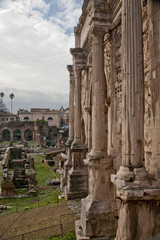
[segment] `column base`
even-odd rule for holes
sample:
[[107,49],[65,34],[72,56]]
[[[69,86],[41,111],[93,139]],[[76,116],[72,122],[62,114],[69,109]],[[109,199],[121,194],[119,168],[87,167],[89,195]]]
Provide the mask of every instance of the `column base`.
[[159,205],[160,197],[160,185],[154,178],[149,175],[144,167],[121,166],[117,174],[111,176],[111,181],[115,184],[116,188],[116,193],[120,203],[119,206],[119,217],[117,234],[115,240],[132,240],[136,239],[141,240],[148,240],[159,239],[160,235],[160,203]]
[[79,220],[75,222],[76,239],[79,240],[114,240],[114,236],[113,238],[111,237],[112,238],[108,237],[87,237],[84,235],[80,220]]
[[63,191],[64,189],[67,184],[68,172],[72,167],[72,163],[67,160],[65,163],[64,168],[63,182]]
[[115,240],[136,240],[134,239],[141,240],[156,240],[160,239],[160,216],[159,207],[160,209],[159,203],[157,206],[157,201],[137,201],[139,200],[134,201],[130,201],[124,202],[122,199],[121,204],[119,211],[119,217],[117,233]]
[[79,192],[68,192],[68,189],[66,189],[65,192],[65,197],[67,200],[80,199],[81,199],[87,196],[89,194],[86,192],[81,192],[83,191]]
[[85,146],[79,142],[74,141],[71,148],[72,150],[72,164],[73,162],[72,168],[68,171],[67,182],[66,191],[65,189],[66,198],[68,199],[83,198],[87,196],[88,194],[88,172],[87,168],[84,164],[84,160],[83,160],[85,157],[87,149],[86,146]]
[[82,198],[86,197],[88,194],[88,173],[86,167],[82,168],[84,169],[75,169],[71,168],[68,172],[68,181],[65,193],[66,197],[67,200],[71,199]]
[[87,198],[83,199],[82,198],[81,205],[82,205],[81,210],[81,218],[80,225],[82,229],[81,233],[81,235],[83,231],[83,236],[96,239],[106,239],[104,240],[112,239],[116,236],[117,222],[116,218],[117,212],[117,210],[115,202],[104,201],[98,200],[91,201],[88,196]]
[[67,178],[69,170],[72,168],[72,162],[67,160],[64,165],[64,178]]
[[160,183],[158,182],[150,175],[148,173],[144,167],[135,168],[126,166],[121,166],[119,172],[118,170],[117,174],[112,174],[111,177],[111,182],[113,182],[116,187],[116,191],[117,197],[119,197],[123,199],[124,200],[150,200],[155,199],[160,200]]
[[99,151],[95,152],[91,151],[88,155],[85,161],[88,167],[89,171],[89,194],[86,198],[81,200],[81,226],[83,231],[83,235],[90,238],[95,238],[99,239],[102,238],[107,239],[111,239],[116,236],[117,222],[116,218],[117,214],[117,208],[116,203],[114,197],[114,192],[113,185],[110,181],[110,176],[114,173],[113,164],[112,158],[104,152]]

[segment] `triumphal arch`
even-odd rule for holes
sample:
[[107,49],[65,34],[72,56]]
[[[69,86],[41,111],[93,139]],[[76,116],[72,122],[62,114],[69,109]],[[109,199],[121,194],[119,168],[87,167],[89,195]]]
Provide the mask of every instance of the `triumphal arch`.
[[82,11],[79,21],[74,30],[75,38],[75,48],[69,50],[74,60],[72,64],[67,66],[70,78],[69,121],[68,159],[65,165],[64,182],[65,195],[68,199],[81,198],[81,216],[80,221],[76,223],[76,229],[77,239],[88,239],[93,238],[97,239],[136,240],[150,240],[160,238],[160,5],[158,0],[84,0]]

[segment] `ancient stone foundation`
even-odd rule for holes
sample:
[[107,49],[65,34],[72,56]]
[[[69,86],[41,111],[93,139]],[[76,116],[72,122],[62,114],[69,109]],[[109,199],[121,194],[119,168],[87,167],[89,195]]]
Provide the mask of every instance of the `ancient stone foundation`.
[[[113,187],[112,183],[110,181],[110,176],[113,172],[112,165],[112,160],[108,158],[98,159],[92,156],[89,160],[88,164],[89,170],[89,195],[84,199],[82,199],[81,204],[82,205],[81,210],[81,220],[80,222],[83,230],[83,234],[88,237],[93,237],[97,236],[102,237],[113,237],[115,236],[117,224],[116,219],[116,214],[117,208],[114,200]],[[105,194],[102,189],[106,189]]]
[[16,194],[15,186],[11,180],[5,180],[2,182],[1,191],[1,195],[4,197],[11,196],[15,196]]
[[160,233],[160,213],[159,208],[160,192],[159,183],[151,176],[147,172],[144,167],[135,168],[131,166],[129,167],[125,166],[121,166],[119,171],[118,171],[117,175],[112,175],[112,179],[117,189],[117,196],[119,203],[119,217],[117,235],[116,240],[129,239],[140,239],[142,240],[147,239],[151,240]]
[[72,168],[68,171],[68,178],[66,191],[66,195],[67,199],[71,199],[80,198],[86,197],[88,193],[88,173],[87,169],[84,165],[82,161],[84,158],[85,154],[82,152],[73,152],[72,156],[73,158],[73,164]]

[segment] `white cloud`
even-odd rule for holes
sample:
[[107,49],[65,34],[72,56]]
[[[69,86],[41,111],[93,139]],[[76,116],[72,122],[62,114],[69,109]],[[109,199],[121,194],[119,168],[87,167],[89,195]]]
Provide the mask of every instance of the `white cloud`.
[[[66,67],[67,64],[71,64],[71,57],[69,52],[69,48],[74,46],[74,39],[73,34],[66,35],[66,30],[76,24],[80,15],[80,4],[78,4],[73,0],[51,0],[48,4],[43,0],[0,0],[0,54],[0,84],[1,88],[0,90],[7,93],[4,101],[9,104],[7,97],[11,91],[15,93],[15,110],[20,107],[33,107],[40,106],[48,104],[48,107],[56,108],[62,105],[68,106],[68,87],[69,79]],[[55,11],[51,7],[53,2],[57,1],[58,10]],[[46,15],[53,10],[55,16]]]

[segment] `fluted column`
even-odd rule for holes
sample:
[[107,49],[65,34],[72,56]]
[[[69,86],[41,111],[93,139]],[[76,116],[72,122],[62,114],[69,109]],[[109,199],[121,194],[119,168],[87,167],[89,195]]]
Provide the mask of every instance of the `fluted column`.
[[81,142],[81,73],[82,69],[75,66],[74,70],[75,74],[75,129],[74,142]]
[[142,179],[141,186],[142,187],[144,183],[144,180],[147,176],[147,172],[143,166],[144,152],[144,88],[143,65],[143,50],[142,27],[142,18],[141,1],[137,0],[123,0],[122,11],[122,71],[123,75],[122,86],[122,165],[119,170],[117,174],[112,176],[112,181],[116,184],[117,188],[122,187],[117,184],[115,180],[118,178],[119,179],[125,180],[129,181],[122,185],[130,184],[133,188],[133,182]]
[[144,93],[143,64],[143,53],[142,30],[141,1],[137,0],[123,0],[122,19],[122,63],[123,67],[122,96],[123,121],[122,124],[122,165],[143,166],[144,150]]
[[72,165],[72,156],[71,145],[74,139],[74,90],[75,80],[74,76],[73,65],[67,65],[67,68],[69,72],[70,82],[69,99],[69,137],[66,144],[68,148],[67,157],[67,161],[65,162],[64,169],[64,175],[61,182],[61,188],[66,191],[67,191],[66,186],[67,188],[68,171],[71,169]]
[[115,183],[117,197],[120,201],[118,226],[116,240],[120,240],[125,239],[129,240],[136,239],[152,239],[160,233],[160,228],[156,226],[159,217],[157,213],[157,204],[160,198],[160,192],[159,183],[149,176],[143,164],[144,152],[144,90],[143,67],[143,58],[142,19],[141,1],[137,0],[122,0],[122,54],[123,64],[122,101],[123,105],[122,107],[123,111],[122,140],[122,165],[116,175],[112,175],[111,181]]
[[105,129],[105,100],[104,102],[105,96],[105,84],[104,63],[104,45],[103,40],[104,32],[97,28],[94,28],[92,36],[93,36],[92,53],[92,75],[93,87],[92,92],[93,90],[92,115],[92,151],[95,152],[106,151],[107,143],[106,133],[104,129]]
[[83,230],[83,234],[88,237],[103,236],[108,237],[108,240],[111,236],[113,237],[116,231],[116,221],[114,217],[115,206],[113,185],[110,181],[110,177],[113,172],[112,158],[107,155],[107,134],[106,136],[107,122],[105,104],[105,100],[106,84],[104,70],[104,34],[107,32],[103,28],[96,26],[92,30],[92,97],[92,147],[90,152],[87,156],[85,162],[88,166],[89,176],[89,195],[84,199],[82,199],[81,218],[81,223]]
[[70,51],[73,57],[73,67],[75,79],[75,114],[74,125],[75,123],[74,132],[74,143],[81,143],[81,73],[84,68],[85,68],[85,60],[84,51],[80,48],[72,48],[74,49],[70,49]]
[[68,139],[69,141],[73,141],[74,137],[74,89],[75,81],[73,67],[72,65],[68,65],[67,68],[69,72],[70,78],[70,84],[69,99],[69,139]]
[[85,62],[86,64],[84,52],[81,48],[74,48],[70,50],[70,51],[73,57],[73,67],[75,80],[74,95],[75,99],[74,116],[74,140],[71,146],[72,158],[72,167],[69,171],[68,174],[67,187],[67,191],[66,193],[67,199],[80,197],[84,197],[87,195],[88,191],[88,181],[87,183],[88,175],[86,166],[84,166],[83,160],[85,157],[87,149],[85,145],[82,143],[81,138],[81,73],[82,71],[85,67]]

